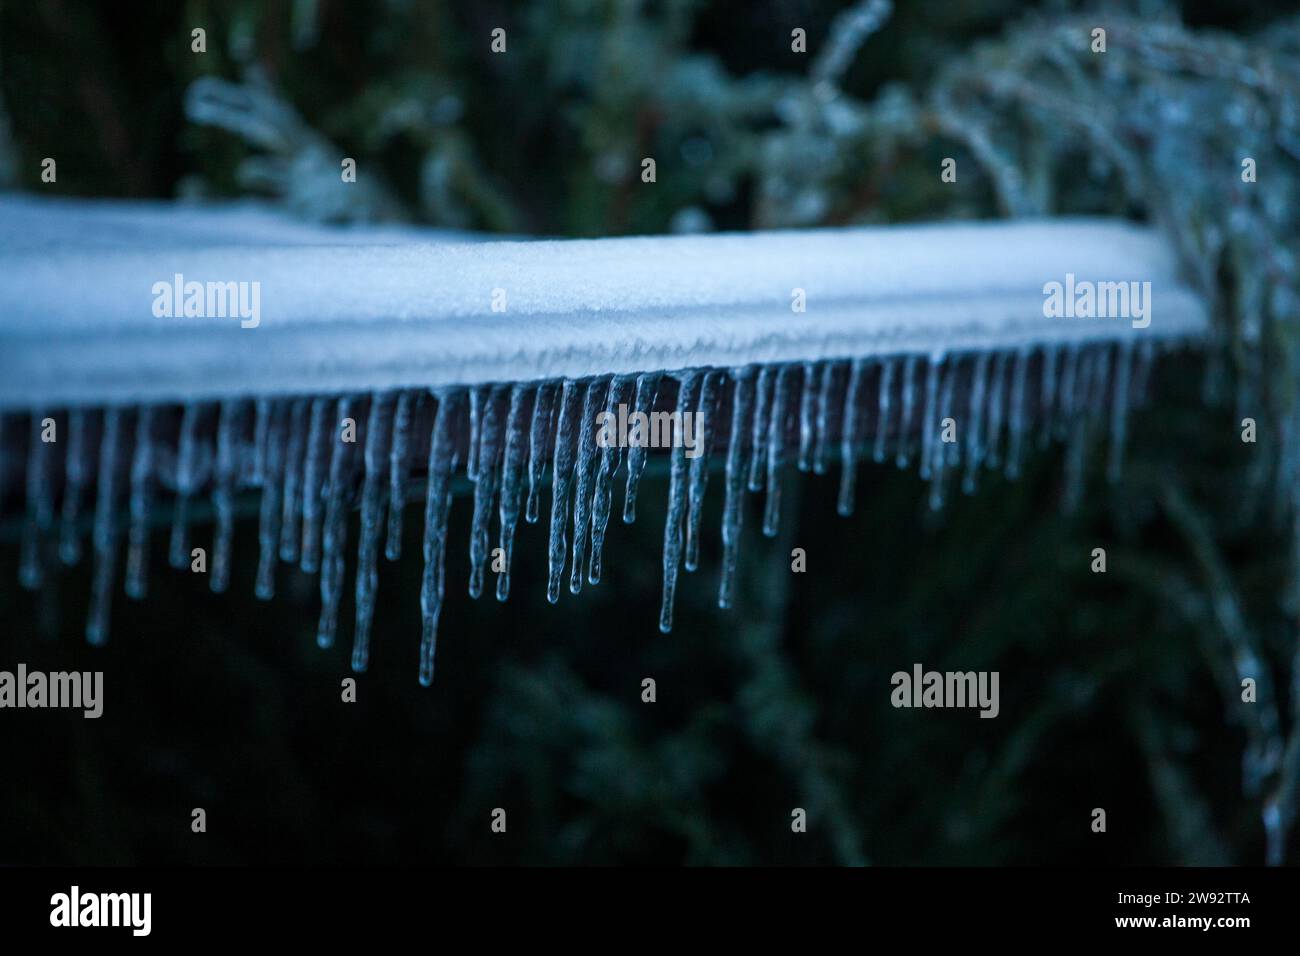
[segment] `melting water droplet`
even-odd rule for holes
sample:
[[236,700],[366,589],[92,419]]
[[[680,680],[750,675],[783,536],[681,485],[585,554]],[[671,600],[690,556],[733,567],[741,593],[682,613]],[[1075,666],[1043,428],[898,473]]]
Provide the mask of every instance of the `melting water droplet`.
[[654,406],[662,373],[657,372],[638,375],[637,382],[634,412],[639,413],[638,420],[629,430],[628,472],[626,482],[623,521],[629,524],[635,522],[637,493],[646,458],[646,446],[649,436],[643,434],[639,423],[642,415],[648,415]]
[[[842,416],[841,437],[841,479],[837,504],[837,512],[846,517],[852,514],[854,506],[858,443],[858,399],[865,367],[865,360],[856,360],[851,363]],[[775,533],[775,528],[769,533]]]
[[744,470],[744,429],[749,417],[753,398],[754,377],[752,368],[738,368],[730,371],[733,382],[732,397],[732,412],[724,475],[724,502],[721,532],[723,555],[718,603],[720,608],[726,609],[732,606],[740,534],[743,516]]
[[413,412],[418,396],[416,392],[404,391],[398,395],[393,421],[389,465],[389,502],[387,536],[385,554],[388,561],[398,561],[401,555],[403,520],[409,481],[410,465],[409,437]]
[[152,503],[154,461],[156,452],[153,431],[156,414],[154,407],[144,406],[137,411],[135,445],[131,469],[131,486],[129,508],[130,518],[125,583],[125,592],[133,599],[141,599],[146,595],[148,572],[149,522]]
[[384,513],[383,485],[385,476],[385,463],[391,449],[392,431],[397,396],[391,392],[372,394],[366,430],[364,453],[364,476],[361,495],[360,524],[355,582],[355,623],[351,665],[354,672],[363,672],[368,668],[370,635],[374,612],[378,575],[377,567],[379,543]]

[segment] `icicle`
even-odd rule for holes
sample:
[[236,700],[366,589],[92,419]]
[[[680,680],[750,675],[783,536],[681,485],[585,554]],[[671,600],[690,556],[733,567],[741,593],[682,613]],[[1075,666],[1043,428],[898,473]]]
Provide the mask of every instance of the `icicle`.
[[[552,491],[552,509],[550,519],[548,554],[548,601],[554,605],[558,600],[567,544],[565,533],[575,450],[574,439],[578,402],[578,384],[566,379],[562,384],[555,434]],[[638,400],[640,396],[640,382],[638,388]]]
[[255,401],[255,409],[252,470],[251,481],[252,485],[261,485],[265,479],[266,460],[271,408],[271,400],[264,398],[260,398]]
[[505,432],[505,443],[501,467],[499,513],[499,543],[502,553],[502,570],[498,573],[496,595],[498,601],[505,601],[509,593],[514,538],[519,516],[522,479],[526,464],[525,455],[529,424],[525,417],[525,404],[529,396],[529,387],[517,383],[511,389]]
[[753,368],[735,368],[730,373],[734,384],[732,392],[732,412],[724,476],[724,503],[721,533],[723,553],[718,603],[720,608],[730,608],[732,604],[740,534],[743,516],[744,472],[744,449],[743,434],[752,401],[753,383]]
[[1070,418],[1074,411],[1074,394],[1081,348],[1076,342],[1067,346],[1060,378],[1058,396],[1055,405],[1056,410],[1054,431],[1058,439],[1064,439]]
[[769,403],[772,384],[773,368],[769,365],[762,365],[759,369],[755,391],[754,410],[752,424],[750,464],[748,482],[748,489],[753,492],[759,491],[763,486],[763,468],[767,442],[766,437],[768,429]]
[[596,458],[595,433],[595,421],[604,404],[608,392],[609,378],[602,378],[589,382],[578,432],[578,452],[575,464],[575,499],[573,509],[573,533],[569,591],[575,595],[581,591],[586,563],[586,550],[589,539],[592,507],[593,472]]
[[476,600],[481,594],[484,580],[484,565],[489,555],[489,523],[496,495],[498,478],[497,462],[501,451],[501,417],[499,411],[500,398],[505,387],[494,387],[481,401],[476,460],[475,483],[470,543],[470,570],[468,586],[468,594]]
[[[805,472],[810,470],[815,421],[816,399],[815,365],[809,361],[802,364],[802,384],[799,411],[799,435],[798,470]],[[688,553],[690,543],[688,538]]]
[[1009,436],[1005,467],[1006,478],[1014,480],[1019,477],[1026,416],[1026,383],[1030,354],[1028,349],[1020,349],[1016,355],[1010,404]]
[[[623,517],[624,523],[630,524],[635,521],[637,492],[646,457],[646,444],[650,436],[641,433],[641,429],[635,424],[630,428],[627,464],[628,472],[626,481]],[[656,400],[658,387],[663,374],[658,372],[638,375],[634,411],[648,417]]]
[[302,496],[302,523],[301,570],[309,574],[316,573],[320,567],[320,552],[323,486],[332,448],[331,433],[337,428],[334,422],[336,407],[334,399],[317,398],[312,402],[305,460]]
[[286,456],[279,554],[282,561],[293,563],[298,561],[300,534],[298,522],[301,505],[303,477],[303,459],[307,442],[309,401],[305,399],[293,399]]
[[828,361],[819,365],[819,381],[814,445],[813,472],[819,475],[825,474],[828,467],[827,462],[829,438],[829,410],[833,380],[833,363]]
[[1150,378],[1155,356],[1155,345],[1151,339],[1147,338],[1138,346],[1135,364],[1132,375],[1132,393],[1134,403],[1141,405],[1145,403],[1149,397],[1148,393]]
[[1075,513],[1082,499],[1086,476],[1086,452],[1089,436],[1090,420],[1086,403],[1091,391],[1093,378],[1094,358],[1092,348],[1083,348],[1073,377],[1075,381],[1070,402],[1073,421],[1070,440],[1065,462],[1066,476],[1063,503],[1066,514]]
[[[857,431],[858,427],[858,398],[865,366],[865,360],[852,361],[844,401],[841,423],[841,479],[837,507],[840,516],[851,516],[854,507],[855,485],[858,451]],[[775,534],[775,526],[769,534]]]
[[130,477],[131,483],[129,508],[130,518],[125,583],[125,590],[128,596],[138,600],[146,595],[148,572],[149,520],[152,503],[152,487],[155,451],[153,437],[155,409],[149,406],[139,408],[137,415],[135,445]]
[[104,414],[104,425],[101,439],[96,504],[93,529],[94,565],[90,613],[86,628],[86,640],[93,645],[102,645],[107,640],[114,578],[117,561],[118,532],[116,511],[116,480],[121,449],[122,410],[109,407]]
[[[668,506],[664,532],[663,571],[663,592],[659,628],[662,633],[671,632],[677,579],[680,565],[683,534],[682,525],[687,493],[687,460],[682,442],[676,440],[670,454],[670,480]],[[698,373],[689,370],[681,375],[676,404],[684,422],[692,410],[694,386]]]
[[1109,457],[1107,468],[1107,480],[1115,484],[1121,476],[1127,428],[1127,419],[1130,403],[1130,382],[1133,358],[1131,345],[1126,343],[1118,346],[1115,380],[1111,407]]
[[1088,423],[1086,418],[1080,417],[1073,425],[1065,460],[1065,487],[1063,495],[1063,510],[1068,514],[1074,513],[1078,508],[1083,492]]
[[421,589],[422,635],[420,650],[419,681],[422,686],[430,686],[433,680],[437,631],[444,592],[444,576],[448,510],[450,506],[450,480],[454,462],[453,431],[463,399],[462,392],[445,391],[438,394],[438,406],[430,443],[423,543],[424,568]]
[[230,571],[230,558],[233,536],[234,498],[238,476],[238,443],[242,409],[240,403],[231,400],[221,402],[217,432],[217,456],[213,498],[215,517],[215,528],[210,565],[209,582],[212,593],[223,593],[228,586]]
[[904,373],[902,389],[902,402],[899,429],[898,451],[895,464],[900,468],[907,468],[910,458],[910,434],[916,400],[916,369],[918,357],[910,354],[904,361]]
[[87,412],[78,409],[70,412],[68,424],[69,442],[65,460],[65,490],[62,506],[61,525],[60,556],[65,565],[73,565],[81,559],[81,543],[77,527],[86,480],[87,435],[89,424]]
[[1040,404],[1039,447],[1045,449],[1051,437],[1051,429],[1055,408],[1057,381],[1057,372],[1056,368],[1058,347],[1054,345],[1048,345],[1043,348]]
[[958,375],[959,361],[955,358],[945,363],[941,373],[942,380],[937,414],[939,419],[936,425],[937,434],[932,459],[932,473],[929,497],[929,505],[932,511],[938,511],[943,507],[946,497],[946,487],[945,480],[947,467],[953,463],[953,452],[959,448],[959,443],[955,441],[950,443],[942,441],[943,422],[954,418],[952,405],[956,379]]
[[982,435],[989,366],[989,352],[981,351],[975,358],[972,387],[969,400],[966,427],[966,469],[962,484],[963,493],[970,495],[975,491],[977,473],[982,461],[983,452]]
[[988,398],[988,409],[986,420],[988,425],[984,440],[984,457],[987,467],[994,469],[1000,465],[1000,446],[1007,396],[1008,356],[1006,352],[998,352],[993,361],[993,369]]
[[1079,418],[1088,418],[1092,412],[1091,401],[1096,356],[1093,348],[1088,348],[1082,351],[1076,376],[1074,392],[1071,402],[1073,416]]
[[178,441],[177,463],[176,494],[170,542],[169,562],[173,568],[189,569],[190,560],[188,512],[190,500],[197,489],[198,428],[202,407],[195,404],[188,404],[183,410]]
[[896,359],[885,359],[881,368],[878,397],[878,412],[872,460],[877,463],[883,463],[886,458],[886,445],[892,401],[892,389],[897,363]]
[[930,355],[927,367],[925,386],[925,404],[920,435],[921,451],[919,474],[923,480],[928,480],[932,474],[934,449],[938,431],[938,423],[936,419],[939,378],[944,366],[944,356],[937,352]]
[[469,390],[470,406],[470,428],[468,450],[466,465],[466,476],[472,482],[477,480],[481,435],[481,427],[484,403],[490,398],[490,391],[488,386],[475,387]]
[[401,555],[403,521],[409,478],[409,435],[416,393],[404,391],[398,395],[392,426],[392,434],[389,467],[389,503],[387,537],[385,555],[389,561],[398,561]]
[[[711,370],[704,375],[697,412],[701,419],[700,442],[696,457],[690,460],[684,567],[689,573],[698,569],[700,534],[704,500],[709,475],[708,458],[714,435],[714,419],[718,406],[718,392],[725,373]],[[810,367],[805,366],[805,375],[807,379]]]
[[374,614],[378,575],[377,568],[379,545],[384,516],[385,465],[390,452],[393,435],[394,408],[398,399],[393,392],[372,394],[370,403],[363,456],[364,472],[361,496],[358,547],[355,577],[355,621],[351,666],[354,672],[361,673],[368,669],[371,626]]
[[255,596],[262,600],[270,600],[274,595],[274,577],[279,545],[281,541],[280,527],[283,507],[286,437],[290,405],[286,400],[275,400],[267,412],[267,431],[259,516],[259,561],[255,582]]
[[[588,580],[591,584],[598,584],[602,575],[603,548],[606,531],[612,507],[613,478],[621,463],[622,450],[617,441],[608,445],[599,452],[600,467],[596,477],[591,528],[591,547]],[[606,410],[612,421],[618,419],[618,406],[625,401],[624,392],[635,381],[631,375],[614,376],[610,386]]]
[[322,604],[317,634],[317,645],[322,648],[332,647],[335,638],[344,571],[344,550],[346,546],[349,485],[352,448],[355,443],[343,441],[340,433],[341,421],[352,416],[354,400],[348,396],[338,400],[335,421],[329,425],[330,466],[325,495],[325,513],[321,533],[320,588]]
[[776,535],[779,524],[781,496],[781,479],[784,461],[787,413],[794,369],[793,365],[786,364],[780,367],[776,374],[766,437],[767,490],[764,513],[763,534],[771,538]]
[[20,583],[25,588],[33,590],[38,589],[44,578],[44,543],[54,523],[54,501],[49,474],[50,466],[50,442],[42,441],[42,422],[49,413],[37,411],[32,413],[26,475],[26,517],[21,547],[20,570]]
[[557,385],[547,382],[538,386],[532,412],[530,427],[528,472],[528,493],[525,516],[527,523],[536,523],[539,519],[540,492],[546,463],[546,436],[551,433],[555,394]]
[[1106,409],[1109,388],[1110,366],[1110,344],[1102,344],[1096,349],[1092,375],[1091,387],[1088,393],[1088,414],[1099,415]]

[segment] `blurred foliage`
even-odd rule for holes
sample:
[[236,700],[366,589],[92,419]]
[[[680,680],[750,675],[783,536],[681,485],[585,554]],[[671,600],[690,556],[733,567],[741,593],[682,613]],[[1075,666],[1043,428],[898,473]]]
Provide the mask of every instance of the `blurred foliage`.
[[[933,516],[915,477],[864,466],[855,519],[831,517],[829,479],[791,476],[785,528],[769,543],[747,517],[746,586],[733,613],[712,608],[713,581],[685,579],[672,637],[655,632],[663,481],[648,479],[638,525],[611,529],[607,582],[558,608],[545,606],[537,528],[522,528],[514,597],[504,606],[455,598],[465,568],[451,561],[436,688],[415,686],[418,564],[385,567],[374,662],[354,708],[337,703],[345,651],[316,651],[310,583],[285,582],[300,598],[262,606],[252,601],[253,529],[245,525],[231,593],[218,598],[157,568],[148,603],[119,605],[113,647],[95,657],[75,640],[87,589],[70,575],[37,596],[0,591],[0,631],[15,637],[14,659],[108,670],[107,717],[5,742],[6,757],[50,770],[1,795],[0,859],[30,862],[441,861],[449,862],[1238,863],[1295,861],[1300,762],[1296,499],[1300,483],[1296,271],[1300,170],[1300,30],[1289,3],[1116,4],[1097,14],[1072,3],[948,0],[887,4],[658,0],[184,2],[128,18],[112,5],[0,0],[0,183],[64,194],[143,197],[265,196],[305,217],[333,221],[396,219],[507,233],[586,236],[1094,212],[1146,219],[1166,229],[1220,322],[1208,360],[1183,356],[1162,364],[1156,403],[1134,422],[1128,468],[1115,486],[1094,477],[1078,512],[1059,508],[1060,453],[1042,452],[1018,483],[993,482]],[[889,708],[888,675],[917,661],[934,668],[1000,670],[1002,717]],[[191,806],[207,806],[213,830],[197,845],[186,825]],[[358,159],[358,189],[338,189],[340,157]],[[499,805],[511,813],[507,836],[490,835],[487,814]],[[1085,555],[1105,542],[1111,572],[1091,575]],[[1241,704],[1239,676],[1260,679],[1260,703]],[[40,158],[59,157],[59,184],[39,184]],[[942,157],[958,158],[959,189],[938,179]],[[1260,444],[1240,443],[1238,421],[1259,418]],[[1093,806],[1108,808],[1108,836],[1088,832]],[[786,571],[794,545],[808,550],[809,574]],[[1107,54],[1088,51],[1091,26],[1108,27]],[[809,809],[809,834],[790,834],[793,806]],[[15,549],[0,551],[0,580],[15,580]],[[659,703],[639,703],[642,677],[657,678]],[[1241,157],[1257,159],[1259,183],[1241,183]],[[192,27],[206,27],[208,53],[190,53]],[[509,31],[506,56],[488,48],[496,26]],[[639,181],[645,156],[657,158],[657,183]],[[791,51],[793,28],[807,30],[808,54]]]

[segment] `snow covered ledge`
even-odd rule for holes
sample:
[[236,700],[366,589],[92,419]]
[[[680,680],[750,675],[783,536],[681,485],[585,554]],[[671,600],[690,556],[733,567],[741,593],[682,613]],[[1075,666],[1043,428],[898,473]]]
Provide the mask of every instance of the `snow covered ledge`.
[[[500,242],[412,229],[311,227],[254,209],[5,198],[0,207],[0,409],[167,402],[568,378],[659,369],[987,350],[1088,341],[1197,338],[1208,327],[1204,306],[1180,281],[1172,256],[1155,232],[1123,222],[1083,219],[944,224],[681,237]],[[1094,308],[1124,313],[1102,318],[1048,317],[1051,282],[1081,297],[1105,282]],[[242,307],[220,308],[227,292],[243,292]]]
[[719,606],[732,605],[746,492],[766,490],[762,532],[776,534],[786,466],[823,473],[833,453],[840,459],[839,513],[851,514],[858,458],[916,467],[937,510],[953,487],[970,494],[985,471],[1016,478],[1034,426],[1040,442],[1068,440],[1066,501],[1082,489],[1087,438],[1098,425],[1110,431],[1109,475],[1118,479],[1129,406],[1143,401],[1156,346],[1196,339],[1208,330],[1204,305],[1179,282],[1172,256],[1154,233],[1125,223],[1085,220],[918,226],[677,238],[496,242],[408,229],[343,230],[304,226],[253,208],[224,208],[0,200],[0,511],[24,511],[20,582],[39,589],[55,559],[76,564],[88,535],[95,556],[87,640],[106,641],[125,529],[125,593],[138,600],[147,590],[151,517],[164,503],[173,515],[169,563],[190,569],[190,503],[212,501],[211,590],[228,588],[237,492],[259,488],[257,596],[272,598],[280,562],[320,576],[319,645],[335,643],[351,510],[360,510],[352,667],[367,668],[379,553],[399,560],[409,484],[423,479],[424,516],[419,681],[432,682],[454,474],[473,484],[469,595],[483,593],[494,512],[503,564],[495,576],[497,599],[506,600],[517,523],[541,521],[541,494],[549,465],[548,599],[599,582],[617,472],[624,470],[623,522],[633,522],[646,445],[605,447],[596,440],[597,419],[628,411],[701,422],[692,457],[671,441],[659,629],[670,630],[679,570],[696,571],[710,456],[723,462]]

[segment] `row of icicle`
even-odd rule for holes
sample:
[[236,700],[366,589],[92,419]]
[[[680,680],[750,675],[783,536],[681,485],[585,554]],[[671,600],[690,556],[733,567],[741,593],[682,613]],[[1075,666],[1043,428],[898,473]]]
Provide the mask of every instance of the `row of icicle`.
[[[209,490],[216,520],[208,579],[214,593],[228,588],[237,491],[244,487],[261,488],[256,596],[273,597],[277,558],[319,576],[322,606],[316,638],[321,648],[333,645],[343,583],[348,519],[354,504],[360,511],[352,668],[362,672],[368,665],[380,547],[392,562],[401,556],[403,514],[412,477],[414,422],[428,422],[419,680],[431,684],[444,577],[452,483],[463,458],[465,475],[473,484],[469,594],[479,597],[492,545],[489,524],[495,507],[504,568],[495,579],[497,599],[507,598],[518,518],[538,522],[548,459],[551,465],[548,599],[557,601],[567,563],[571,593],[599,581],[617,471],[625,467],[623,521],[633,522],[647,449],[596,447],[599,411],[669,409],[703,414],[703,451],[691,459],[677,446],[669,454],[669,493],[664,535],[661,631],[670,631],[679,567],[698,568],[701,519],[711,456],[723,456],[722,564],[718,604],[732,605],[745,491],[767,490],[761,530],[774,536],[781,506],[781,474],[792,452],[800,470],[825,473],[833,445],[842,461],[837,511],[851,514],[858,457],[907,467],[914,461],[930,488],[930,505],[940,509],[950,482],[971,493],[981,468],[1000,468],[1012,479],[1018,474],[1031,421],[1039,423],[1039,443],[1069,437],[1067,499],[1080,493],[1086,425],[1105,415],[1111,432],[1109,472],[1117,476],[1131,398],[1143,396],[1156,347],[1147,340],[1138,346],[1101,344],[799,363],[602,376],[587,379],[384,392],[363,396],[244,399],[183,405],[174,439],[159,440],[160,406],[68,412],[63,492],[56,517],[56,443],[40,441],[45,411],[32,412],[25,469],[26,517],[20,564],[21,583],[34,590],[44,580],[46,543],[55,540],[61,561],[76,564],[82,552],[80,516],[93,476],[96,492],[91,538],[94,566],[87,639],[96,645],[107,639],[122,527],[126,524],[125,592],[137,600],[145,595],[151,517],[158,486],[169,483],[174,493],[169,559],[178,569],[190,565],[190,510],[197,496]],[[359,440],[341,441],[340,422],[355,418]],[[955,442],[942,440],[944,419],[953,419]],[[99,431],[98,463],[89,444]]]

